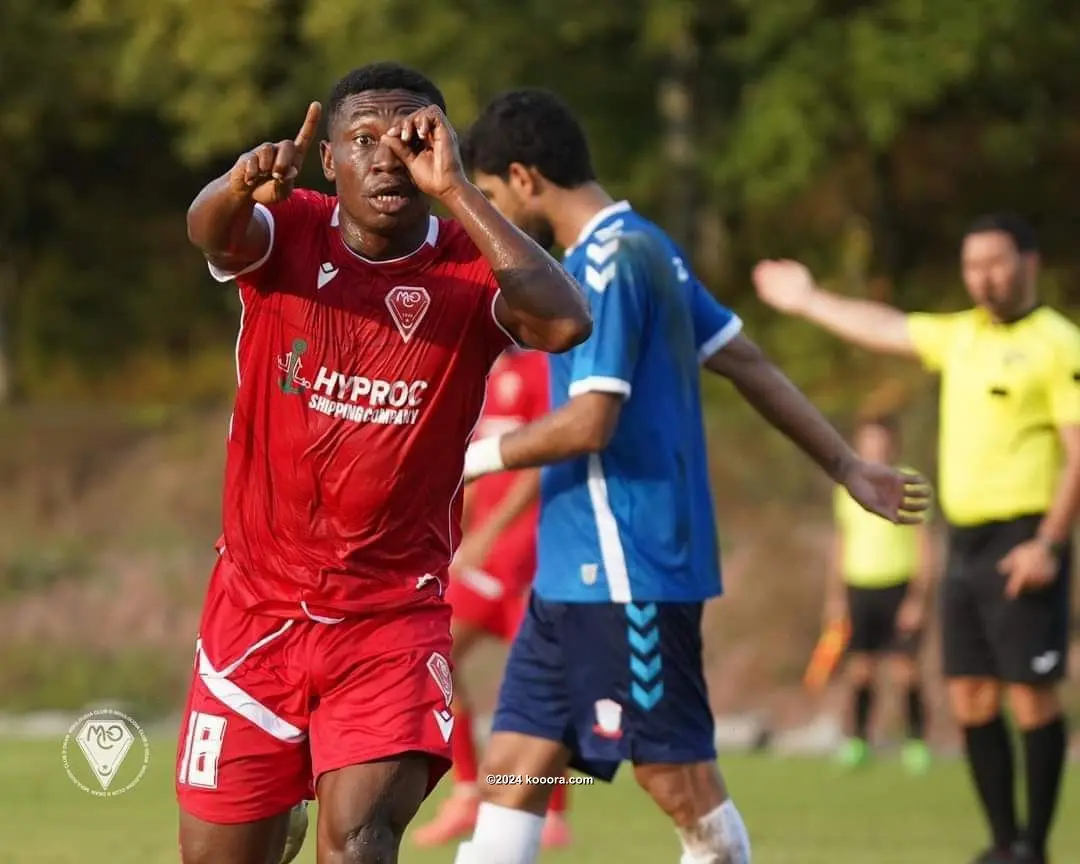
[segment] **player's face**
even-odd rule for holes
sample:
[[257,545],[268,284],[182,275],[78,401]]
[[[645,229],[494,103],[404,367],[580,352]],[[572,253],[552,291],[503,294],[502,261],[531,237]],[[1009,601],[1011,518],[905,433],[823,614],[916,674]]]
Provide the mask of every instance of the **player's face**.
[[888,464],[894,459],[894,443],[890,431],[881,425],[873,424],[867,424],[860,427],[856,433],[854,443],[857,454],[864,460]]
[[421,95],[400,90],[364,92],[347,97],[338,112],[329,120],[329,139],[321,145],[324,176],[335,184],[341,207],[361,229],[384,236],[408,229],[428,217],[429,203],[413,183],[406,167],[381,140],[383,135],[399,121],[430,103]]
[[[512,173],[510,183],[500,177],[476,171],[473,179],[478,188],[507,219],[529,236],[545,249],[550,249],[554,243],[554,231],[549,221],[539,208],[535,195],[529,194],[530,190],[523,188],[523,183],[516,182]],[[527,184],[526,178],[517,178],[522,180]]]
[[1004,232],[990,231],[968,235],[964,240],[962,250],[962,271],[965,285],[973,301],[978,305],[985,308],[998,318],[1008,320],[1024,312],[1034,299],[1034,288],[1037,270],[1037,256],[1019,252],[1012,238]]

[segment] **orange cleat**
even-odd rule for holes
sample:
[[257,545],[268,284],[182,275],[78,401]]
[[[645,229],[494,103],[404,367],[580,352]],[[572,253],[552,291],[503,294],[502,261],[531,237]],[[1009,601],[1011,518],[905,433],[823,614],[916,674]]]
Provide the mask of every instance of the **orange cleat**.
[[441,804],[434,819],[416,831],[413,839],[416,846],[429,848],[443,845],[470,836],[475,828],[479,803],[478,795],[469,793],[455,792]]
[[571,845],[572,838],[568,823],[563,815],[559,813],[549,812],[546,816],[541,837],[542,848],[562,848]]

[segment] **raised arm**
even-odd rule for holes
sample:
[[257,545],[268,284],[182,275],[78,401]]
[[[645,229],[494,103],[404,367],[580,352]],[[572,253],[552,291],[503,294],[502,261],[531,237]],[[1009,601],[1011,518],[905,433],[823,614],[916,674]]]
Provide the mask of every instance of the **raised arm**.
[[760,261],[753,271],[753,280],[759,296],[764,302],[783,313],[804,318],[846,341],[872,351],[913,358],[917,356],[916,346],[909,331],[908,316],[902,311],[883,303],[841,296],[818,288],[807,268],[797,261]]
[[310,105],[302,127],[295,139],[263,144],[241,155],[230,171],[205,186],[190,205],[187,216],[188,236],[214,266],[229,273],[239,272],[260,262],[270,250],[272,234],[269,220],[256,214],[256,204],[270,204],[287,198],[309,148],[316,135],[322,107],[317,102]]
[[460,223],[492,267],[501,291],[494,310],[499,323],[523,345],[554,353],[562,353],[585,341],[591,333],[592,324],[587,304],[575,281],[544,249],[506,220],[475,186],[468,181],[462,166],[456,135],[445,115],[435,106],[428,106],[412,115],[384,138],[408,169],[418,189],[441,202]]
[[786,436],[823,469],[833,480],[844,485],[853,498],[865,509],[897,523],[916,524],[922,521],[922,515],[929,505],[929,490],[925,480],[917,475],[898,472],[887,466],[860,460],[843,438],[808,399],[754,343],[740,333],[706,359],[704,364],[707,369],[729,379],[748,403],[775,428]]

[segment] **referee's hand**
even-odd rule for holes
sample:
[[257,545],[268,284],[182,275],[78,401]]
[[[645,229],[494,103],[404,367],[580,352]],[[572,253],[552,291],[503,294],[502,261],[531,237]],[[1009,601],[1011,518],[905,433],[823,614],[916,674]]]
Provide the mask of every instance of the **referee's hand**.
[[919,474],[897,470],[887,465],[859,460],[855,460],[842,479],[842,483],[853,499],[866,510],[897,524],[911,525],[924,523],[931,502],[931,488],[929,482]]
[[998,570],[1007,578],[1005,593],[1009,599],[1014,599],[1027,592],[1040,590],[1050,585],[1057,576],[1058,561],[1046,543],[1037,538],[1017,545],[998,563]]

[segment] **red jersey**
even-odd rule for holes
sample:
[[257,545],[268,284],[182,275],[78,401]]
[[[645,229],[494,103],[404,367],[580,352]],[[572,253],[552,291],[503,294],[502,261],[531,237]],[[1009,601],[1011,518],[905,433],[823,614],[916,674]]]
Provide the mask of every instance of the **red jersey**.
[[[489,378],[483,413],[474,435],[478,439],[504,434],[538,418],[549,410],[547,357],[544,353],[510,348],[496,361]],[[513,522],[499,538],[483,568],[489,574],[504,581],[513,592],[521,591],[530,583],[535,570],[536,553],[535,546],[539,507],[537,503]],[[518,479],[516,472],[502,472],[482,477],[475,481],[471,517],[477,524],[484,521]]]
[[271,247],[264,259],[237,276],[243,311],[236,353],[239,383],[228,439],[221,553],[233,565],[226,589],[235,603],[253,611],[288,617],[330,617],[441,599],[449,559],[459,542],[464,450],[483,406],[485,379],[494,360],[512,341],[493,315],[498,286],[489,265],[458,223],[431,218],[427,240],[409,257],[381,262],[368,261],[347,247],[339,234],[337,199],[309,190],[295,190],[287,200],[260,211],[270,222]]

